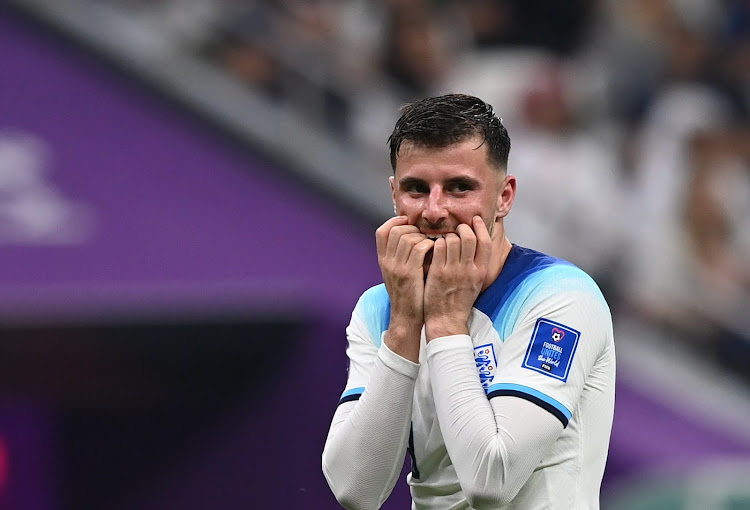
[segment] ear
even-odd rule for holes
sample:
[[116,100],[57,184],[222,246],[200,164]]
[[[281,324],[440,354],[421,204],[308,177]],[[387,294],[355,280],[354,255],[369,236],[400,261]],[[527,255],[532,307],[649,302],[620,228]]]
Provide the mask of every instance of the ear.
[[396,190],[395,181],[395,176],[390,176],[389,179],[390,189],[391,187],[392,198],[394,206],[394,214],[397,214],[396,207],[396,199],[395,194]]
[[504,179],[497,197],[496,220],[507,216],[511,209],[516,195],[516,185],[517,185],[515,176],[507,174]]

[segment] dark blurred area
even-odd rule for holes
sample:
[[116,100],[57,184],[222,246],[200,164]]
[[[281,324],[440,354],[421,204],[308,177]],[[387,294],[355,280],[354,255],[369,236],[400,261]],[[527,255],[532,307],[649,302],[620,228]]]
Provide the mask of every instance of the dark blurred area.
[[[300,328],[291,321],[246,321],[226,319],[191,321],[186,318],[171,324],[166,318],[155,322],[33,326],[3,328],[0,368],[3,374],[3,395],[22,395],[24,400],[53,411],[57,453],[59,501],[54,501],[53,508],[99,509],[104,508],[137,508],[136,495],[148,492],[163,473],[176,469],[194,445],[204,442],[224,420],[233,417],[244,401],[263,401],[265,381],[274,377],[268,359],[292,357]],[[255,338],[273,338],[275,343],[251,341]]]
[[[613,311],[618,353],[618,396],[610,457],[602,491],[603,510],[750,509],[750,330],[744,320],[750,313],[750,6],[748,0],[580,0],[565,2],[498,0],[8,0],[0,6],[0,498],[0,509],[67,510],[206,508],[337,508],[320,472],[320,456],[330,418],[346,375],[344,330],[358,295],[380,278],[373,247],[374,228],[390,215],[386,140],[402,103],[446,91],[475,94],[492,104],[512,136],[509,171],[518,177],[518,194],[507,227],[511,241],[571,260],[599,282]],[[402,480],[384,508],[408,507],[408,490]]]

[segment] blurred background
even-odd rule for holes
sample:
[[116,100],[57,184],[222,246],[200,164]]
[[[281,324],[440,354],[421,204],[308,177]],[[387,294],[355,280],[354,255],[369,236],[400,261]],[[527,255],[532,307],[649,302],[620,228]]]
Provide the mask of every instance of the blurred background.
[[[213,0],[4,0],[0,5],[0,510],[237,509],[338,509],[320,471],[320,453],[346,374],[344,329],[360,292],[381,280],[374,251],[374,229],[392,214],[386,141],[402,103],[443,91],[473,93],[492,103],[512,135],[510,171],[518,177],[518,195],[507,226],[511,240],[573,261],[598,279],[615,318],[618,371],[616,414],[601,503],[604,510],[750,510],[750,315],[750,0]],[[409,508],[408,490],[402,481],[383,508]]]

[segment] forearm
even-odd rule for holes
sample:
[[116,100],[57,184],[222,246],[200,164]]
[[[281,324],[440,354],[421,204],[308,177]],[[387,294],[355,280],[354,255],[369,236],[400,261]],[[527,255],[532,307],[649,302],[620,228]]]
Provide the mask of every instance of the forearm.
[[562,429],[560,422],[546,411],[526,401],[512,397],[498,397],[489,401],[479,381],[471,338],[467,335],[437,338],[428,345],[427,352],[436,410],[447,449],[463,491],[473,508],[495,508],[511,501],[523,485]]
[[390,493],[401,471],[403,464],[410,431],[414,388],[419,366],[395,354],[384,345],[379,351],[372,375],[363,394],[358,401],[341,404],[335,413],[323,453],[323,471],[331,489],[343,507],[351,509],[375,509],[380,507]]

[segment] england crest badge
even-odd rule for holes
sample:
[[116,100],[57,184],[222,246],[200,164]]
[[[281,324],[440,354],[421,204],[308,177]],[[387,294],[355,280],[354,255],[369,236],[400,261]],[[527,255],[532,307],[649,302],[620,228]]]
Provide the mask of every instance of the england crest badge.
[[497,368],[497,361],[493,343],[483,345],[474,347],[475,362],[478,370],[481,383],[485,391],[488,390],[494,378]]

